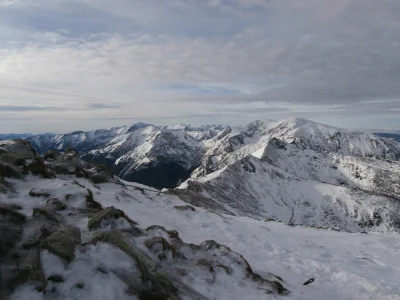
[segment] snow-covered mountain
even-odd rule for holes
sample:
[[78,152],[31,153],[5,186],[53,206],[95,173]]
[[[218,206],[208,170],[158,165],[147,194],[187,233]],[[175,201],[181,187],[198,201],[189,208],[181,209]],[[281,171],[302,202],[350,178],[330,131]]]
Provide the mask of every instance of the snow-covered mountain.
[[207,152],[202,161],[202,164],[193,172],[192,177],[197,178],[218,170],[264,147],[270,139],[275,138],[290,143],[297,140],[302,142],[304,148],[312,149],[318,152],[335,153],[346,156],[367,157],[373,157],[377,159],[382,159],[399,160],[400,156],[400,144],[392,140],[376,136],[370,133],[365,133],[336,128],[299,118],[293,118],[277,122],[268,122],[256,121],[243,128],[239,129],[228,128],[212,139],[207,142]]
[[[393,199],[378,194],[396,192],[396,186],[393,190],[373,192],[383,182],[375,182],[375,176],[392,180],[391,184],[397,184],[398,165],[393,161],[322,153],[304,148],[298,142],[290,143],[273,138],[259,150],[227,166],[196,181],[198,189],[188,188],[192,198],[182,188],[175,191],[161,191],[141,185],[126,182],[105,173],[103,168],[81,160],[73,150],[66,153],[50,153],[43,158],[36,156],[29,143],[22,141],[0,141],[0,298],[9,300],[28,299],[47,300],[79,299],[96,300],[119,299],[123,300],[168,299],[196,300],[227,299],[238,300],[275,299],[373,299],[388,300],[399,299],[400,288],[396,278],[400,277],[398,254],[400,247],[400,236],[395,232],[381,233],[373,232],[390,224],[388,215],[380,213],[369,221],[380,226],[367,229],[370,234],[337,232],[331,228],[311,228],[307,226],[292,226],[271,220],[289,216],[286,207],[295,208],[293,222],[306,224],[313,217],[316,226],[342,224],[341,228],[361,230],[351,220],[352,208],[382,207],[384,213],[392,209],[394,215],[399,213]],[[256,214],[259,219],[237,215]],[[315,217],[305,214],[308,207]],[[188,205],[189,200],[202,208]],[[205,192],[214,193],[211,199]],[[264,212],[271,217],[265,220]],[[360,208],[358,215],[365,214]],[[246,192],[252,192],[250,199]],[[322,178],[326,183],[318,182]]]
[[50,134],[34,136],[28,139],[39,153],[43,153],[51,149],[64,150],[68,147],[74,147],[85,159],[103,163],[115,171],[121,178],[131,181],[137,181],[149,185],[161,188],[166,187],[173,187],[189,177],[193,168],[198,166],[204,153],[204,143],[225,128],[224,126],[212,125],[197,127],[181,124],[170,126],[158,126],[142,123],[138,123],[133,125],[85,132],[76,132],[58,135]]
[[90,132],[80,132],[52,137],[48,135],[33,137],[34,141],[49,139],[42,150],[49,148],[52,142],[59,150],[69,144],[81,151],[83,159],[104,163],[114,169],[116,174],[123,179],[162,188],[172,188],[184,181],[178,188],[169,192],[192,204],[225,213],[260,218],[269,218],[286,222],[290,220],[298,224],[321,226],[335,226],[348,230],[360,230],[360,226],[388,228],[400,228],[399,206],[400,176],[400,144],[393,140],[367,133],[331,127],[300,118],[293,118],[278,122],[274,121],[256,121],[242,127],[207,126],[198,128],[185,125],[165,126],[156,126],[140,123],[130,126]]
[[315,226],[335,226],[348,230],[359,230],[360,226],[400,228],[400,183],[400,144],[395,141],[370,134],[335,128],[302,119],[291,119],[273,123],[254,122],[237,133],[229,128],[207,142],[209,146],[200,166],[193,172],[191,177],[177,189],[172,192],[190,203],[228,213],[282,221]]

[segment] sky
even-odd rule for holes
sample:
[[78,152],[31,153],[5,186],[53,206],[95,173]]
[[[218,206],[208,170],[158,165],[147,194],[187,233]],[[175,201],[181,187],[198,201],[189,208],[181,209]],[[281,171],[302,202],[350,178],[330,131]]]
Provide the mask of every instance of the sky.
[[400,0],[139,0],[0,0],[0,133],[14,133],[65,132],[94,129],[135,123],[140,121],[160,125],[182,123],[195,125],[210,124],[239,125],[259,119],[279,120],[291,117],[300,117],[335,126],[362,129],[400,129]]

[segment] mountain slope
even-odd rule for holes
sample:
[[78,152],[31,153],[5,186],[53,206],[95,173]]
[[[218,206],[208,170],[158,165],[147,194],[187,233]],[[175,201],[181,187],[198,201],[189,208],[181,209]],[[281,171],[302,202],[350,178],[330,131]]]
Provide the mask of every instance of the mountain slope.
[[[85,299],[90,300],[182,299],[195,300],[217,299],[248,300],[269,299],[294,299],[298,300],[319,299],[390,300],[399,299],[400,288],[396,279],[400,276],[398,255],[400,236],[393,233],[351,233],[298,226],[291,227],[281,223],[223,214],[211,210],[185,206],[185,202],[169,193],[122,182],[95,183],[89,178],[78,177],[72,174],[59,175],[55,178],[42,178],[29,173],[22,179],[3,178],[6,188],[0,195],[0,298],[13,300],[22,299],[42,300]],[[1,143],[5,151],[31,151],[19,142]],[[56,158],[69,162],[71,168],[77,167],[74,161],[79,160],[73,152]],[[249,157],[249,161],[259,170],[258,162],[265,158],[265,151]],[[54,160],[50,158],[43,160],[47,167],[52,168]],[[94,217],[102,216],[102,222],[93,222]],[[311,278],[316,279],[310,285],[302,285]],[[279,294],[286,293],[281,287],[290,291],[286,297]],[[265,173],[274,174],[264,165]],[[31,164],[28,158],[23,164]],[[280,172],[288,179],[289,174]]]
[[208,142],[208,150],[203,158],[202,163],[192,174],[192,178],[198,178],[205,175],[220,169],[264,147],[269,140],[273,138],[277,138],[290,143],[298,139],[302,141],[303,147],[320,152],[334,153],[347,156],[368,157],[379,159],[400,160],[400,144],[395,141],[388,139],[379,137],[369,133],[356,132],[332,127],[320,124],[308,120],[297,118],[284,120],[280,122],[265,123],[260,121],[252,123],[241,132],[232,134],[232,129],[229,128]]
[[160,188],[167,187],[174,187],[189,177],[193,168],[198,166],[204,151],[204,142],[213,137],[225,127],[212,125],[197,127],[185,125],[161,126],[161,127],[143,123],[138,123],[129,127],[127,126],[112,128],[108,130],[99,130],[58,135],[52,134],[33,136],[28,139],[39,153],[44,153],[49,150],[54,149],[61,151],[70,146],[76,149],[87,160],[92,160],[106,165],[122,178],[130,181],[134,181]]

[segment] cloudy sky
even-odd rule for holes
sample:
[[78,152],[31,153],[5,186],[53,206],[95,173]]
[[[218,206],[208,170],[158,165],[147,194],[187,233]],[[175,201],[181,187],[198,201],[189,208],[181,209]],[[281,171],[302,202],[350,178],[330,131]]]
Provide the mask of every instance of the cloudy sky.
[[158,124],[188,123],[193,124],[242,124],[257,119],[280,119],[297,116],[336,126],[356,128],[400,128],[400,0],[151,0],[0,0],[0,132],[68,132],[73,130],[102,128],[142,121]]

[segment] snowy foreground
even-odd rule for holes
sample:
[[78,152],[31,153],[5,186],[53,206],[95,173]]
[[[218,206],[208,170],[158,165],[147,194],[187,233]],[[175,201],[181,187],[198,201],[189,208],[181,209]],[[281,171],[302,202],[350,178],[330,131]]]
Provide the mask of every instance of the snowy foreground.
[[[272,273],[282,278],[284,286],[291,292],[288,296],[269,295],[240,282],[233,276],[220,276],[213,284],[203,279],[204,273],[186,278],[186,284],[209,299],[305,299],[327,300],[334,299],[369,299],[373,300],[400,299],[400,235],[393,233],[370,233],[366,234],[340,232],[302,227],[290,227],[283,223],[258,220],[245,217],[237,217],[219,214],[197,207],[195,211],[187,210],[177,210],[174,206],[187,204],[175,196],[108,183],[96,185],[85,179],[78,179],[74,176],[51,179],[40,179],[29,175],[25,180],[9,180],[13,185],[14,192],[0,195],[0,204],[19,204],[23,206],[22,213],[31,216],[33,208],[47,205],[43,197],[34,198],[27,195],[32,188],[48,191],[52,197],[64,198],[66,194],[71,194],[70,201],[76,207],[83,206],[85,197],[81,185],[92,190],[96,201],[104,207],[113,206],[124,211],[141,229],[153,225],[162,225],[168,230],[176,230],[185,243],[199,244],[206,240],[213,240],[228,247],[244,256],[255,272],[261,275]],[[58,298],[46,293],[39,292],[30,284],[20,286],[11,296],[12,300],[65,299],[105,300],[110,299],[138,299],[124,293],[124,283],[111,272],[94,272],[98,266],[108,270],[118,269],[129,273],[134,266],[126,254],[108,244],[97,244],[84,253],[75,250],[75,259],[69,264],[65,264],[61,259],[45,250],[41,252],[41,258],[44,269],[45,277],[55,273],[62,275],[65,280],[62,284],[50,283],[48,288],[57,287]],[[81,229],[82,243],[91,235],[87,228],[87,217],[76,218],[63,215],[68,222]],[[316,281],[306,286],[301,285],[312,277]],[[85,288],[76,288],[77,282],[82,282]],[[73,183],[75,179],[79,184]]]

